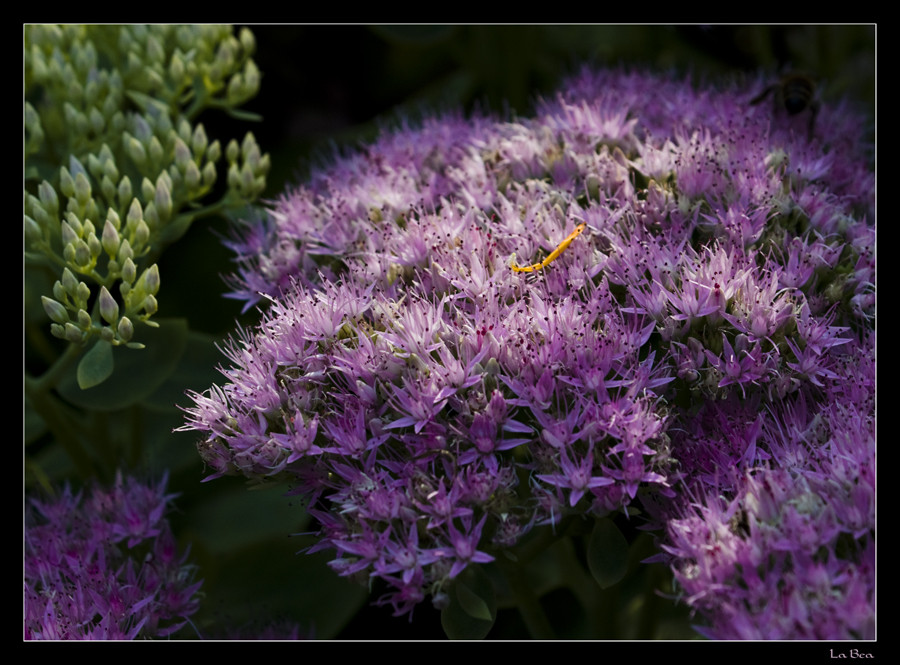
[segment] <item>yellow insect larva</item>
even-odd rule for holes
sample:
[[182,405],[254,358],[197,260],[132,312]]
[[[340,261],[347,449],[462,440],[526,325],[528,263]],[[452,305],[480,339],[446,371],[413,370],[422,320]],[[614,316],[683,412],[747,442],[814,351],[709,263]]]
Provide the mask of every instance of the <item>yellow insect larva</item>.
[[581,222],[575,228],[570,235],[565,238],[542,262],[526,266],[519,266],[513,261],[510,265],[511,269],[516,272],[531,272],[544,269],[551,263],[558,258],[561,254],[582,232],[586,227],[586,222]]

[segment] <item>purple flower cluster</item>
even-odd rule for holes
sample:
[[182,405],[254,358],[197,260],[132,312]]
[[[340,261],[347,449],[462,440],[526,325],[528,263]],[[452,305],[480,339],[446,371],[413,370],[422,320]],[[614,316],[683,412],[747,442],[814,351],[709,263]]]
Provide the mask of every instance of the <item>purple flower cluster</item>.
[[54,499],[28,501],[25,508],[24,557],[24,631],[26,640],[129,640],[138,638],[167,636],[177,631],[198,608],[197,594],[202,582],[193,582],[194,568],[185,564],[187,553],[179,555],[173,535],[164,514],[173,496],[165,493],[166,479],[155,486],[119,474],[111,489],[93,488],[86,497],[80,492],[74,496],[68,486]]
[[[231,295],[252,304],[271,300],[257,331],[240,331],[226,346],[225,384],[193,396],[184,428],[205,433],[197,448],[213,475],[239,474],[256,481],[287,480],[306,498],[321,527],[316,549],[330,549],[339,574],[382,578],[392,590],[382,599],[402,615],[429,596],[440,607],[448,585],[468,564],[488,562],[539,524],[555,524],[565,514],[634,513],[643,503],[655,519],[670,520],[674,568],[697,556],[675,529],[687,498],[728,494],[736,502],[761,490],[747,485],[755,468],[784,483],[784,472],[804,477],[816,493],[834,463],[852,477],[845,446],[872,468],[870,439],[835,442],[837,428],[799,452],[809,422],[837,422],[836,402],[849,409],[841,391],[858,392],[856,418],[871,425],[874,385],[859,369],[874,350],[874,187],[855,116],[842,105],[823,105],[810,138],[787,113],[747,103],[765,84],[696,88],[688,81],[639,73],[585,71],[527,121],[442,116],[391,131],[360,151],[342,156],[274,203],[266,220],[250,224],[230,242],[239,262]],[[874,527],[867,513],[848,535],[856,543]],[[839,501],[835,492],[817,495],[822,502]],[[784,459],[803,459],[788,471]],[[512,262],[535,270],[513,272]]]
[[662,548],[675,558],[674,571],[687,602],[708,620],[698,630],[715,639],[875,639],[875,518],[874,334],[869,334],[839,357],[833,377],[826,378],[818,405],[800,390],[788,400],[768,402],[761,412],[759,400],[707,403],[686,429],[673,434],[673,447],[682,450],[690,504],[676,508],[678,515],[667,523],[669,542]]

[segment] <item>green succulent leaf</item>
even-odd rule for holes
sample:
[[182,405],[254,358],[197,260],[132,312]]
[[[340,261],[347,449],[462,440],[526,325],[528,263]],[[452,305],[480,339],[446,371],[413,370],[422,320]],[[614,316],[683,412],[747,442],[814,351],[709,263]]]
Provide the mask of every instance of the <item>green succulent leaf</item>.
[[466,613],[474,618],[488,621],[492,620],[491,614],[487,604],[475,591],[471,589],[465,584],[460,584],[457,588],[457,598],[461,607]]
[[241,109],[228,107],[224,111],[232,118],[243,121],[260,122],[263,120],[263,116],[259,114]]
[[597,519],[590,537],[587,549],[587,561],[590,572],[601,588],[608,588],[621,580],[627,572],[628,544],[624,536],[612,520],[607,518]]
[[112,375],[114,368],[114,363],[112,347],[107,341],[99,340],[83,357],[77,367],[77,381],[78,387],[84,390],[100,385]]
[[441,613],[441,622],[445,633],[451,639],[482,639],[487,636],[494,624],[496,617],[496,606],[493,587],[489,578],[480,566],[469,566],[455,581],[449,590],[451,602]]
[[[58,388],[61,395],[76,406],[99,411],[110,411],[120,409],[141,401],[153,394],[177,368],[188,342],[188,323],[182,319],[161,319],[159,329],[140,325],[134,339],[147,347],[139,351],[118,347],[114,349],[107,343],[99,342],[84,357],[78,367],[77,377],[69,376],[61,381]],[[113,372],[113,359],[115,359],[115,372]]]

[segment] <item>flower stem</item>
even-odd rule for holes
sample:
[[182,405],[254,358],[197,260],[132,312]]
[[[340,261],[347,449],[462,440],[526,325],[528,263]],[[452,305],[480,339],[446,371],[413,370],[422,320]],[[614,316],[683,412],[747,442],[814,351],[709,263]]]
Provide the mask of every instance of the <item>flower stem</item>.
[[556,639],[556,635],[543,608],[532,587],[523,573],[523,567],[519,564],[505,564],[501,566],[516,604],[515,605],[527,627],[530,637],[534,639]]
[[90,456],[75,433],[81,429],[73,419],[66,411],[65,405],[48,391],[39,389],[39,382],[30,377],[25,376],[25,396],[37,414],[41,417],[56,440],[61,444],[82,478],[87,479],[93,477],[93,469]]

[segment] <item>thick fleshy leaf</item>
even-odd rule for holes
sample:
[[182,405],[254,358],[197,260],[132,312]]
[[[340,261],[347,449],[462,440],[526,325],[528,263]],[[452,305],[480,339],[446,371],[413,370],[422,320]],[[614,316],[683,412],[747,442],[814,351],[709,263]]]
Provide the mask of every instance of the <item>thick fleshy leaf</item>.
[[[329,557],[323,552],[310,555],[302,551],[314,542],[307,536],[289,536],[291,532],[306,531],[309,518],[300,506],[293,504],[281,488],[248,492],[241,482],[215,487],[216,483],[201,485],[195,481],[195,489],[183,493],[178,504],[183,511],[183,528],[192,545],[192,557],[205,575],[204,592],[209,602],[198,613],[197,620],[222,629],[280,617],[299,623],[301,634],[321,639],[332,639],[368,601],[367,587],[338,576],[327,565]],[[229,607],[227,619],[221,616],[221,607]],[[213,631],[210,637],[222,637]]]
[[84,357],[78,366],[77,379],[74,373],[64,378],[59,385],[59,393],[71,403],[89,410],[110,411],[126,407],[144,399],[156,391],[177,367],[187,345],[188,327],[185,319],[159,319],[160,327],[138,326],[134,341],[145,344],[145,348],[139,350],[120,347],[113,348],[107,343],[98,343]]
[[590,572],[601,588],[607,588],[619,582],[626,575],[628,562],[628,544],[624,536],[612,520],[607,518],[597,519],[590,537],[587,549],[587,561]]
[[100,385],[112,375],[114,368],[114,359],[111,345],[107,342],[99,340],[82,358],[78,365],[76,376],[78,387],[84,390]]
[[474,618],[488,621],[492,620],[491,614],[487,604],[477,593],[464,584],[460,584],[456,589],[456,595],[461,607],[466,613]]
[[441,622],[446,635],[451,639],[482,639],[488,635],[496,618],[496,606],[493,587],[489,578],[480,567],[470,565],[455,581],[449,590],[451,604],[441,612]]

